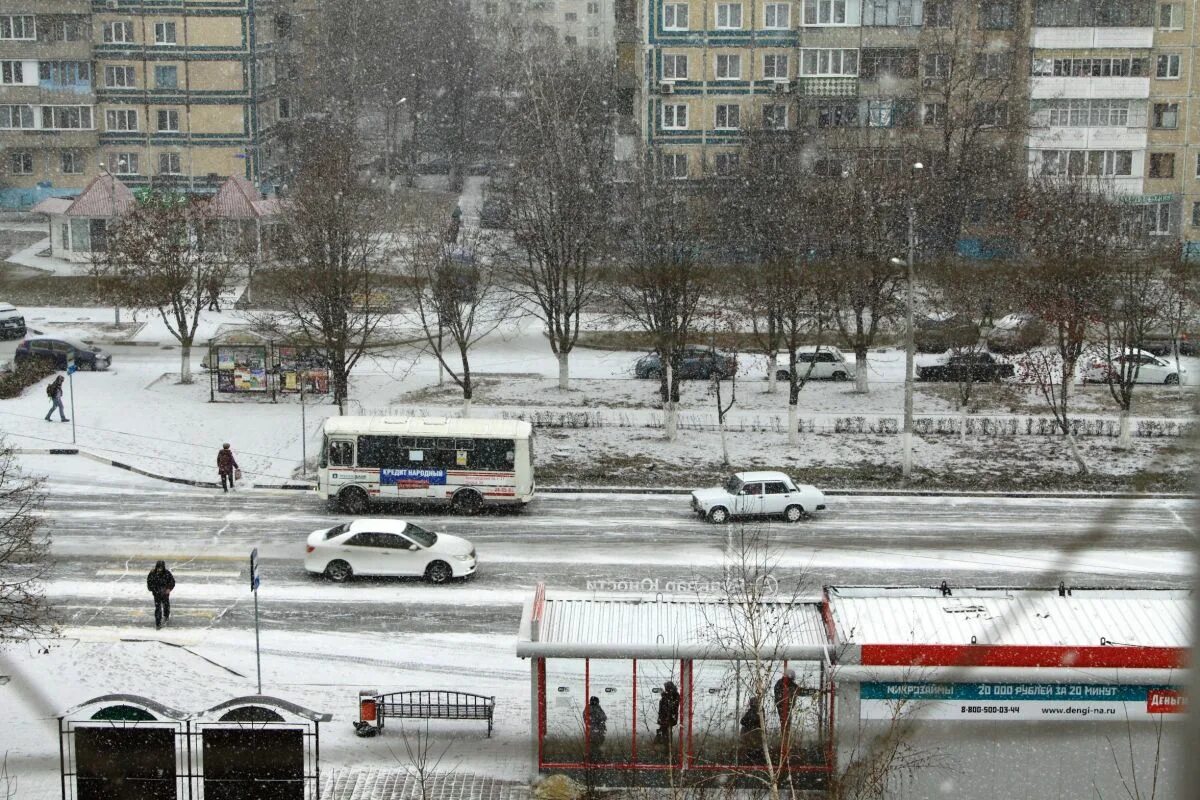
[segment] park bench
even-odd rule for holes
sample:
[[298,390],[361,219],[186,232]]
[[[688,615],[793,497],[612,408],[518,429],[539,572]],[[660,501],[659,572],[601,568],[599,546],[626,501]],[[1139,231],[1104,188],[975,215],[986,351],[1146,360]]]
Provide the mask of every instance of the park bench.
[[377,695],[375,701],[378,729],[382,732],[387,718],[410,719],[487,720],[489,739],[492,733],[495,702],[494,696],[485,696],[463,692],[444,690],[416,690]]

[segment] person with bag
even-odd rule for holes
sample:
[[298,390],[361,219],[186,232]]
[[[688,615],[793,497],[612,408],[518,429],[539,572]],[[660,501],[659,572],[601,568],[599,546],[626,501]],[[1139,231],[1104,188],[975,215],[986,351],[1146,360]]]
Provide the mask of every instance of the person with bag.
[[159,560],[147,576],[147,587],[154,597],[156,630],[160,628],[169,621],[170,611],[170,594],[176,584],[172,573],[167,569],[163,560]]
[[65,415],[63,403],[63,376],[59,375],[48,385],[46,390],[52,404],[45,417],[45,421],[51,421],[51,416],[56,408],[60,415],[60,421],[65,422],[71,421]]
[[218,453],[217,460],[217,466],[222,488],[226,493],[234,487],[234,480],[242,478],[240,468],[228,443],[224,443]]

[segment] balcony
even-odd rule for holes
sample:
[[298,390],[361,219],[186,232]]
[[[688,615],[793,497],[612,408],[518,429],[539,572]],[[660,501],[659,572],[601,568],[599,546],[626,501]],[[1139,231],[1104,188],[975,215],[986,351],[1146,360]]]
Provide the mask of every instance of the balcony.
[[1092,150],[1121,149],[1143,150],[1147,147],[1148,132],[1144,127],[1061,127],[1036,129],[1029,134],[1029,146],[1034,149],[1077,149]]
[[94,130],[0,130],[0,148],[27,149],[57,148],[68,149],[82,149],[98,147],[98,132]]
[[1032,77],[1031,82],[1031,99],[1084,98],[1144,99],[1150,97],[1150,79],[1146,77]]
[[1032,31],[1031,41],[1032,47],[1042,49],[1088,49],[1111,48],[1148,48],[1153,47],[1154,27],[1035,27]]
[[847,97],[858,96],[858,78],[852,77],[801,77],[797,82],[798,94],[808,97]]
[[92,43],[88,41],[45,41],[23,40],[0,40],[0,59],[24,59],[89,61],[92,57]]

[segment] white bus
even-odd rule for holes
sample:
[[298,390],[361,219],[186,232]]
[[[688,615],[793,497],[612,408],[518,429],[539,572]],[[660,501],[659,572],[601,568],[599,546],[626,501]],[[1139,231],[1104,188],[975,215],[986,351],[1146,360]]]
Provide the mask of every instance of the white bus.
[[474,513],[486,504],[524,505],[534,498],[532,427],[529,422],[485,419],[420,418],[341,416],[326,419],[318,473],[318,494],[323,500],[336,499],[347,513],[363,514],[373,501],[451,504],[460,513]]

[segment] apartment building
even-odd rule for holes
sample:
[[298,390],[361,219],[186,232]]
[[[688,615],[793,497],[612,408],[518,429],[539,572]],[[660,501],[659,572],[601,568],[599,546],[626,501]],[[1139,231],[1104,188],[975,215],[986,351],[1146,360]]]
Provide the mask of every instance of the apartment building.
[[3,149],[0,195],[6,205],[26,205],[42,196],[74,194],[104,170],[133,187],[170,187],[200,192],[213,190],[230,174],[257,179],[261,125],[256,101],[261,71],[255,67],[265,46],[259,43],[254,0],[166,0],[7,0],[0,8],[0,145]]
[[1199,67],[1193,54],[1200,25],[1196,0],[699,0],[643,0],[638,12],[641,53],[628,54],[624,66],[639,83],[633,112],[641,140],[656,156],[665,174],[682,179],[733,169],[749,129],[801,130],[810,153],[805,165],[818,175],[845,168],[844,161],[828,152],[851,133],[875,148],[936,141],[948,110],[941,90],[949,49],[966,50],[979,76],[1012,74],[1020,84],[1004,89],[1002,103],[982,103],[971,113],[995,119],[997,143],[1019,130],[1023,146],[1003,150],[1033,175],[1099,176],[1132,205],[1140,206],[1149,231],[1200,242],[1200,109],[1193,100]]

